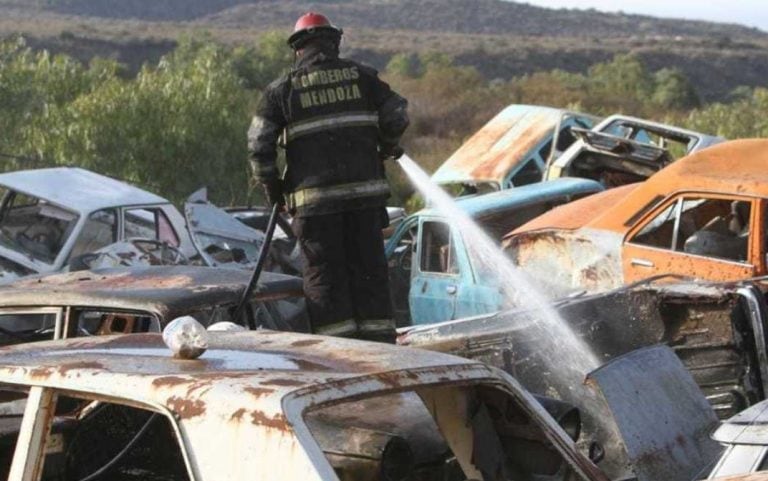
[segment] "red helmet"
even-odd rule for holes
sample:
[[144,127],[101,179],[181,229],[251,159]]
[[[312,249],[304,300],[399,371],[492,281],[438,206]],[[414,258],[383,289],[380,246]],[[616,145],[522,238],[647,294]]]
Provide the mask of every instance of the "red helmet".
[[319,34],[330,34],[339,38],[343,33],[342,29],[332,25],[327,17],[321,14],[313,12],[308,12],[300,17],[295,24],[294,31],[288,39],[288,43],[292,48],[297,49],[301,47],[306,41]]

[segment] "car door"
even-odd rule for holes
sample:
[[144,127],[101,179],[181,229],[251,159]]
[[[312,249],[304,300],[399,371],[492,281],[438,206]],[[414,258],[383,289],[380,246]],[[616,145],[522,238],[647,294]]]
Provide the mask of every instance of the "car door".
[[761,261],[759,257],[760,246],[757,237],[762,237],[753,226],[757,225],[758,204],[756,199],[745,197],[707,193],[683,193],[669,199],[640,220],[626,235],[622,248],[622,260],[625,284],[653,276],[669,274],[715,281],[728,281],[748,278],[757,274]]
[[390,297],[393,309],[393,315],[398,327],[410,325],[410,304],[409,300],[412,274],[413,257],[418,245],[419,217],[412,216],[402,222],[385,244],[385,249],[388,265]]
[[456,298],[462,279],[456,255],[456,248],[452,233],[453,229],[446,221],[423,218],[419,220],[418,243],[413,261],[411,284],[409,294],[411,318],[413,324],[423,324],[454,319],[456,312]]

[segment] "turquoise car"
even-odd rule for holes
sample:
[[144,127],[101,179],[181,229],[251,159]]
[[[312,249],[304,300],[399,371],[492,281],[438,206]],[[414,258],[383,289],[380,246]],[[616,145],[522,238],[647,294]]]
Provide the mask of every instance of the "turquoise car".
[[[439,322],[494,312],[500,309],[501,299],[500,287],[495,279],[481,277],[474,267],[460,232],[437,211],[427,208],[407,217],[388,240],[386,246],[394,313],[399,326]],[[556,206],[602,191],[603,187],[597,181],[575,178],[562,178],[487,194],[463,197],[457,200],[458,205],[469,215],[497,242],[503,235]]]

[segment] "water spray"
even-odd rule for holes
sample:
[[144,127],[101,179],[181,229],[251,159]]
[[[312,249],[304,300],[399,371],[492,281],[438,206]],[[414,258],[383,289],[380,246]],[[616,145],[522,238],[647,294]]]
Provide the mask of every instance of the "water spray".
[[515,318],[529,323],[538,349],[542,351],[542,358],[553,376],[565,376],[573,382],[575,370],[577,376],[582,379],[585,374],[598,366],[599,362],[588,346],[550,304],[546,298],[512,262],[478,224],[457,205],[454,199],[439,186],[406,154],[397,160],[406,174],[431,207],[449,220],[455,234],[462,236],[477,274],[496,277],[502,289],[503,309],[521,307],[526,309],[522,316]]

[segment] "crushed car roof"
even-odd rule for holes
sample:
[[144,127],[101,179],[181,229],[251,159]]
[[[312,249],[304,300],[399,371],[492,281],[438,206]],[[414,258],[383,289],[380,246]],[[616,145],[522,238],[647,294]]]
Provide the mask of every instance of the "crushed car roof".
[[[138,310],[157,314],[168,320],[198,310],[237,302],[252,273],[248,270],[189,266],[148,266],[144,267],[103,269],[91,271],[82,271],[25,278],[8,285],[0,286],[0,307],[79,306],[83,307],[92,306],[115,309]],[[263,272],[252,298],[262,300],[283,296],[287,294],[300,296],[302,291],[302,280],[296,277],[275,273]]]
[[161,197],[126,183],[84,169],[71,167],[52,168],[16,171],[0,174],[0,186],[34,196],[81,213],[87,213],[102,209],[121,206],[166,203],[170,202]]
[[570,111],[547,107],[527,105],[511,105],[503,110],[472,136],[453,154],[445,162],[433,175],[432,179],[438,183],[492,181],[501,184],[515,166],[528,159],[527,154],[547,137],[555,128],[562,117]]
[[210,332],[208,350],[197,360],[176,360],[164,344],[161,334],[136,334],[117,336],[103,336],[11,346],[0,349],[0,383],[35,385],[85,392],[165,407],[183,419],[194,418],[205,414],[235,422],[245,422],[285,430],[287,426],[280,401],[289,393],[304,388],[373,375],[385,386],[397,387],[402,378],[390,374],[397,371],[406,371],[404,382],[418,380],[414,369],[439,370],[448,366],[444,376],[450,376],[452,367],[459,366],[490,370],[479,363],[449,355],[377,343],[265,330],[244,332]]

